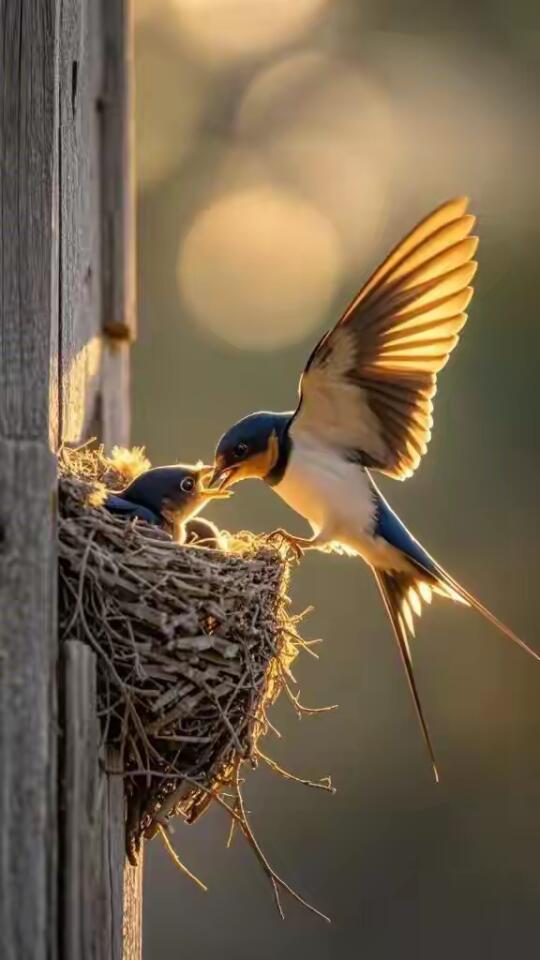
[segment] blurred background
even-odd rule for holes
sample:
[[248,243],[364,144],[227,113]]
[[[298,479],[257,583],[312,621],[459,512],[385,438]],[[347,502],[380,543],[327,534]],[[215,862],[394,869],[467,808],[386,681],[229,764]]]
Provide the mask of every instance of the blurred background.
[[[289,409],[295,404],[297,377],[317,337],[337,316],[390,245],[433,207],[454,194],[470,193],[482,236],[477,291],[463,341],[440,380],[434,436],[428,456],[410,484],[383,484],[392,504],[437,558],[540,651],[538,439],[539,274],[540,14],[533,0],[214,0],[136,0],[139,332],[133,365],[134,442],[145,444],[154,463],[208,459],[221,432],[241,415],[257,409]],[[190,828],[178,823],[173,840],[181,857],[211,888],[206,895],[178,873],[157,840],[148,846],[145,885],[145,958],[275,957],[347,958],[357,951],[365,958],[500,958],[537,956],[540,899],[540,667],[472,613],[440,601],[424,615],[413,650],[418,681],[439,759],[442,783],[435,787],[388,625],[369,572],[359,561],[310,554],[296,573],[292,596],[297,610],[316,603],[303,628],[305,638],[324,638],[318,662],[304,655],[294,669],[306,704],[340,704],[337,712],[299,721],[287,704],[279,703],[272,716],[284,739],[265,742],[265,752],[304,777],[332,776],[336,797],[280,780],[264,769],[249,777],[245,793],[257,837],[275,867],[305,896],[333,918],[330,927],[285,899],[286,921],[279,919],[267,881],[240,836],[226,851],[227,822],[217,810]],[[224,527],[268,530],[282,524],[302,534],[304,525],[263,485],[251,482],[208,514]]]

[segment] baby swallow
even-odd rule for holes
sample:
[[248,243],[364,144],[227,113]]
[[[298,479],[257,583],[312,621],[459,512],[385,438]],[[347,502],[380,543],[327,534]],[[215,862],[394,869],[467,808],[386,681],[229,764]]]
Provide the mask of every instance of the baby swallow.
[[414,228],[364,284],[333,329],[325,334],[311,353],[300,381],[298,404],[294,412],[251,414],[228,430],[216,446],[214,481],[225,487],[247,477],[262,478],[311,525],[314,537],[306,541],[279,530],[297,549],[339,547],[362,558],[372,569],[393,630],[436,775],[435,761],[414,678],[409,643],[423,604],[431,602],[432,593],[472,606],[503,633],[534,656],[540,658],[433,559],[397,517],[374,483],[371,470],[402,481],[414,474],[430,441],[437,374],[446,364],[467,318],[466,309],[471,299],[477,238],[470,236],[475,218],[467,214],[468,199],[462,198],[444,204]]
[[[150,524],[158,525],[167,531],[175,541],[183,544],[186,540],[186,524],[201,511],[208,501],[215,499],[224,499],[230,496],[228,492],[209,488],[204,485],[212,473],[212,468],[204,465],[172,465],[149,469],[140,475],[122,491],[108,494],[104,505],[110,512],[129,518],[138,518]],[[192,531],[197,539],[201,539],[206,530],[200,524],[205,524],[209,538],[216,538],[216,529],[211,523],[197,520],[198,527]]]

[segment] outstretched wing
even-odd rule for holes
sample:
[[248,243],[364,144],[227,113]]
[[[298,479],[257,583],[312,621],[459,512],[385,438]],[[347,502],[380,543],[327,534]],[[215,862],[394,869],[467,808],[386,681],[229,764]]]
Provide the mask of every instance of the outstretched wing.
[[477,268],[473,258],[479,240],[469,235],[476,219],[466,213],[468,198],[461,198],[445,203],[420,223],[395,249],[369,279],[333,329],[322,338],[311,355],[300,382],[300,401],[291,426],[292,437],[308,434],[331,446],[357,452],[368,464],[397,479],[409,478],[417,467],[431,437],[433,397],[436,391],[436,375],[445,365],[467,319],[465,312],[473,292],[470,284]]

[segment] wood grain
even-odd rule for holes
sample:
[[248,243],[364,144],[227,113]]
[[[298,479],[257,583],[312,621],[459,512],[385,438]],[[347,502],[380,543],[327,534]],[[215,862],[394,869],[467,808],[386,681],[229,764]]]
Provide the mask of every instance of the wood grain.
[[75,442],[86,436],[88,423],[92,417],[101,387],[101,294],[100,121],[98,109],[102,78],[101,3],[84,0],[63,0],[61,9],[59,75],[60,130],[59,135],[60,207],[60,296],[61,368],[60,413],[62,440]]
[[[63,650],[64,702],[63,723],[65,734],[63,757],[64,781],[63,799],[64,837],[62,866],[65,892],[63,899],[63,955],[78,960],[140,960],[141,871],[125,865],[124,791],[118,756],[102,745],[102,733],[96,710],[96,657],[88,646],[77,641],[67,641]],[[119,776],[110,775],[113,769],[119,769]],[[128,899],[128,909],[124,912],[124,898]]]
[[56,93],[57,21],[57,0],[44,0],[38,4],[28,0],[4,0],[0,5],[0,146],[2,153],[0,168],[0,304],[2,331],[0,358],[0,436],[46,441],[49,427],[49,365],[56,360],[56,345],[50,340],[56,324],[56,296],[58,273],[55,197],[57,178]]
[[[122,157],[126,86],[122,78],[129,70],[124,19],[128,8],[124,1],[62,0],[60,40],[60,250],[61,278],[60,319],[61,364],[60,415],[62,440],[76,442],[95,435],[108,447],[129,442],[129,344],[112,341],[104,332],[104,318],[113,276],[133,259],[133,236],[122,236],[122,244],[112,243],[106,196],[115,196],[116,216],[123,223],[132,223],[132,197],[121,180],[110,182],[127,165]],[[117,762],[113,754],[100,751],[100,732],[95,711],[95,657],[68,644],[62,686],[65,692],[64,808],[61,883],[63,909],[61,934],[64,956],[85,960],[122,960],[124,942],[140,942],[140,904],[128,899],[129,910],[124,914],[123,880],[125,856],[123,778],[103,773]],[[129,290],[121,278],[115,290],[116,304],[121,305]]]
[[[134,309],[131,180],[116,195],[115,223],[123,225],[120,234],[103,215],[104,203],[113,204],[114,184],[104,186],[103,175],[128,169],[130,40],[128,0],[0,0],[0,389],[0,957],[4,960],[121,960],[124,938],[132,958],[140,959],[140,902],[135,892],[141,874],[128,874],[128,911],[123,916],[124,806],[122,778],[106,776],[98,763],[99,727],[95,711],[95,662],[91,650],[66,651],[59,679],[56,619],[55,451],[61,440],[80,440],[94,427],[110,443],[127,443],[129,428],[129,358],[126,344],[113,349],[104,334],[104,303],[115,300],[115,313],[126,325]],[[114,108],[103,118],[104,90]]]
[[0,4],[0,326],[0,954],[3,960],[53,960],[57,957],[56,886],[57,843],[56,686],[57,636],[55,619],[56,567],[54,524],[55,462],[49,448],[49,428],[56,431],[55,416],[49,422],[49,396],[58,362],[57,341],[58,244],[56,204],[58,182],[57,115],[58,0],[3,0]]
[[142,915],[143,893],[143,864],[144,850],[142,846],[137,867],[133,867],[126,861],[124,872],[124,919],[123,942],[123,960],[141,960],[142,954]]
[[[95,434],[109,448],[116,443],[125,444],[129,439],[129,345],[110,340],[103,331],[112,289],[117,309],[127,316],[134,304],[123,304],[130,292],[124,276],[133,259],[134,235],[117,235],[118,224],[132,224],[133,197],[120,176],[128,165],[124,156],[127,84],[124,80],[130,69],[125,21],[128,4],[109,0],[62,0],[60,75],[61,281],[60,321],[62,366],[61,425],[63,440],[79,441]],[[129,899],[129,912],[123,913],[124,833],[124,795],[122,778],[103,774],[103,765],[112,769],[116,758],[109,752],[105,758],[99,750],[99,730],[95,714],[95,662],[92,654],[68,648],[66,664],[66,737],[73,747],[66,754],[65,785],[71,792],[66,804],[63,839],[65,859],[61,887],[65,891],[62,938],[66,957],[122,960],[124,937],[129,944],[137,940],[141,905]],[[114,229],[111,234],[111,199],[114,198]],[[87,756],[76,765],[82,748]]]
[[54,460],[47,447],[38,441],[0,440],[0,610],[0,916],[0,955],[3,960],[43,960],[55,954],[56,778],[56,745],[57,723],[54,680],[57,649],[55,622],[55,565],[51,490],[55,477]]
[[63,954],[68,957],[77,957],[83,960],[96,956],[96,943],[102,923],[96,912],[99,902],[96,898],[96,886],[102,874],[97,854],[101,849],[100,791],[102,775],[98,763],[100,736],[99,722],[96,713],[96,657],[87,645],[75,642],[65,642],[63,652],[63,698],[62,725],[64,732],[62,757],[63,765],[62,826],[64,840],[61,866],[64,892],[62,900]]
[[132,340],[135,335],[135,274],[134,247],[135,225],[134,220],[133,71],[133,20],[131,0],[118,0],[111,2],[105,1],[103,9],[105,42],[104,47],[104,85],[102,99],[103,150],[102,158],[103,264],[103,324],[105,332],[112,338]]

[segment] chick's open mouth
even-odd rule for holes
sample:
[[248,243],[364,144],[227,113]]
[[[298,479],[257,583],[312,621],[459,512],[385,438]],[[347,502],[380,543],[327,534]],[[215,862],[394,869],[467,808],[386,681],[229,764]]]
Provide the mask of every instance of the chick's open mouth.
[[233,471],[223,471],[217,470],[212,467],[209,467],[201,473],[200,482],[200,493],[205,497],[209,499],[227,499],[232,495],[232,491],[226,489],[229,476]]

